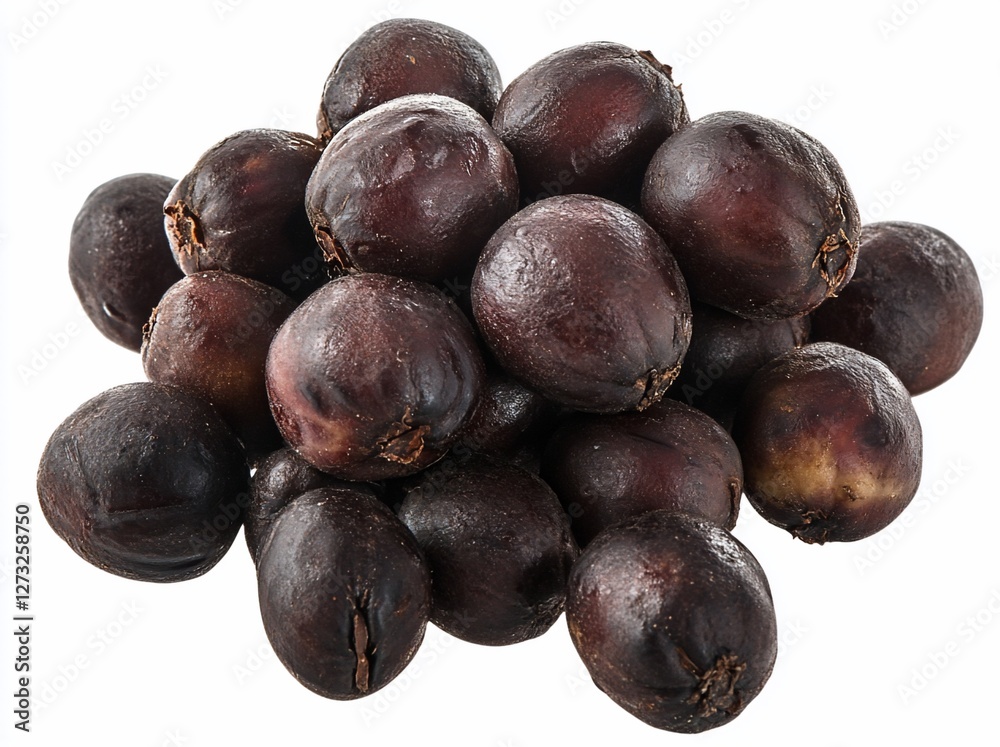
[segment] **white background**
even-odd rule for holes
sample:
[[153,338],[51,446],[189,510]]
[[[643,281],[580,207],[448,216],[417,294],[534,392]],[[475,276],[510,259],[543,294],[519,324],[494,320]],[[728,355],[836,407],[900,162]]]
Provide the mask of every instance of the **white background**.
[[[878,0],[807,3],[796,0],[716,0],[707,3],[592,0],[496,3],[363,0],[348,3],[256,0],[91,1],[4,0],[0,14],[2,87],[0,177],[0,322],[3,326],[0,568],[0,632],[13,614],[14,504],[32,505],[32,735],[13,730],[13,637],[0,634],[0,743],[45,745],[406,744],[545,746],[560,744],[766,744],[775,745],[994,744],[1000,659],[1000,503],[997,492],[996,314],[1000,257],[997,242],[998,4],[968,0]],[[903,519],[874,539],[838,546],[808,547],[760,520],[745,502],[736,533],[760,559],[772,583],[782,641],[779,661],[765,690],[733,724],[692,739],[658,732],[624,713],[593,686],[577,659],[562,619],[541,639],[498,650],[457,642],[432,627],[412,667],[383,692],[350,704],[325,700],[299,686],[269,652],[257,608],[254,572],[241,536],[220,565],[202,578],[177,585],[138,584],[103,573],[78,558],[50,531],[37,507],[33,476],[43,444],[56,425],[83,401],[112,385],[144,379],[139,358],[99,336],[79,308],[65,272],[69,227],[88,192],[119,174],[148,170],[179,178],[211,144],[242,128],[274,126],[314,133],[314,117],[324,79],[342,50],[362,28],[387,15],[424,17],[452,24],[482,41],[497,59],[505,84],[536,59],[568,45],[602,38],[650,50],[674,68],[694,118],[721,109],[743,109],[791,121],[820,138],[840,159],[866,217],[924,221],[953,235],[977,261],[988,311],[978,347],[954,381],[916,400],[926,439],[921,492]],[[86,134],[107,118],[111,131],[89,148]]]

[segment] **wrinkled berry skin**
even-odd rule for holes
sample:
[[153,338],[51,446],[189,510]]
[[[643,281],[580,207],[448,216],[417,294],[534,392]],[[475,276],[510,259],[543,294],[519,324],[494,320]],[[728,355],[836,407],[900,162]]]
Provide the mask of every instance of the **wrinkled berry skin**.
[[238,132],[213,146],[198,161],[192,170],[176,184],[163,205],[166,229],[176,261],[187,275],[206,270],[222,270],[264,282],[300,300],[329,278],[303,208],[306,184],[322,152],[321,144],[307,135],[272,129],[257,129]]
[[167,289],[183,276],[172,257],[168,240],[163,228],[162,205],[174,184],[174,179],[154,174],[141,173],[119,177],[101,185],[88,196],[74,222],[70,239],[69,274],[74,289],[88,317],[105,337],[126,348],[138,352],[142,342],[142,328],[153,308]]
[[644,411],[613,415],[578,414],[568,418],[550,439],[543,460],[542,477],[550,484],[571,517],[574,535],[581,547],[586,547],[600,531],[622,520],[661,508],[689,513],[731,530],[736,524],[742,490],[743,474],[739,452],[728,433],[708,416],[681,403],[665,399]]
[[534,638],[547,631],[563,611],[566,580],[578,552],[566,515],[551,489],[539,478],[511,464],[482,457],[472,457],[455,470],[429,470],[417,486],[408,492],[399,510],[400,519],[408,526],[423,550],[431,568],[433,601],[430,620],[447,632],[466,641],[487,645],[508,645]]
[[929,391],[952,377],[961,367],[977,340],[983,322],[983,295],[976,269],[968,254],[950,237],[938,230],[922,224],[899,222],[883,222],[866,225],[861,232],[861,246],[857,269],[851,282],[837,297],[826,302],[813,313],[813,340],[838,342],[879,358],[901,379],[912,396]]
[[668,392],[669,396],[705,412],[726,428],[730,430],[744,390],[755,372],[781,354],[806,343],[810,328],[808,316],[771,321],[745,319],[706,304],[692,302],[693,318],[692,338],[678,377]]
[[285,507],[300,495],[318,488],[333,487],[342,490],[354,490],[370,496],[373,490],[366,484],[342,481],[314,467],[303,459],[289,446],[270,454],[258,465],[251,481],[250,499],[244,522],[244,534],[250,554],[255,560],[272,523]]
[[191,389],[212,403],[227,420],[252,454],[266,453],[281,446],[281,438],[271,416],[264,379],[265,362],[270,343],[276,331],[296,306],[291,299],[272,287],[234,274],[218,271],[209,271],[189,275],[178,282],[165,293],[145,328],[142,355],[144,370],[150,380]]
[[333,280],[311,296],[288,319],[273,339],[266,365],[266,381],[272,413],[286,441],[311,464],[344,480],[374,481],[413,474],[442,457],[474,411],[486,374],[470,325],[455,304],[429,285],[374,273],[362,273]]
[[732,433],[743,457],[746,497],[764,518],[807,543],[861,540],[888,526],[909,504],[919,485],[922,463],[922,430],[908,392],[896,376],[876,358],[836,343],[813,343],[787,353],[756,372],[745,392]]
[[756,697],[770,676],[777,654],[776,618],[768,582],[756,558],[727,531],[699,518],[658,510],[624,522],[604,531],[583,551],[569,578],[566,613],[572,639],[596,685],[624,709],[653,727],[681,733],[701,732],[731,722]]
[[750,319],[780,319],[806,314],[845,287],[855,270],[860,224],[859,210],[846,179],[834,156],[814,138],[791,126],[744,112],[719,112],[696,120],[665,142],[655,154],[646,174],[642,195],[642,214],[666,241],[684,273],[693,298]]
[[206,572],[222,558],[239,530],[248,497],[249,470],[241,443],[222,418],[205,400],[185,390],[153,383],[137,383],[112,388],[84,403],[58,427],[47,443],[38,469],[37,486],[41,509],[52,528],[81,557],[105,571],[134,580],[169,582],[191,579]]
[[514,155],[525,200],[531,202],[559,194],[588,193],[636,205],[645,170],[658,146],[690,120],[680,90],[672,81],[670,68],[658,62],[650,52],[640,52],[617,43],[599,42],[575,46],[556,52],[533,65],[507,87],[502,95],[492,125]]
[[472,283],[473,311],[482,335],[503,367],[538,392],[565,406],[592,412],[612,412],[643,408],[659,400],[678,372],[691,335],[690,303],[683,277],[662,240],[641,218],[611,201],[589,195],[571,195],[539,201],[517,213],[492,237],[479,262]]
[[365,112],[385,102],[411,94],[437,94],[453,98],[469,106],[487,120],[492,117],[502,88],[500,75],[494,60],[483,46],[467,34],[445,25],[427,20],[406,18],[383,21],[369,28],[346,49],[327,78],[317,120],[320,140],[325,143],[349,122]]
[[336,268],[392,274],[430,282],[454,278],[469,273],[490,236],[517,209],[518,187],[513,158],[486,122],[468,106],[447,97],[423,94],[399,98],[372,110],[350,123],[331,140],[309,181],[306,196],[307,213],[328,262]]
[[424,636],[430,605],[430,571],[413,537],[389,508],[370,495],[329,487],[308,492],[293,500],[276,518],[261,548],[257,569],[259,602],[266,635],[280,661],[301,684],[322,696],[338,700],[356,699],[376,692],[391,682],[413,658]]

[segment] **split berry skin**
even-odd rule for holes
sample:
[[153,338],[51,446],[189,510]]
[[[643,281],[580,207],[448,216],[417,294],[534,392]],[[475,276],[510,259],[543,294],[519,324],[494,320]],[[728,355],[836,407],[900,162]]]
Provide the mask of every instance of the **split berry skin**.
[[729,434],[708,416],[675,400],[665,399],[643,411],[609,415],[576,414],[566,419],[549,441],[543,460],[542,476],[552,486],[572,520],[573,533],[583,548],[602,530],[622,520],[654,510],[666,509],[693,514],[729,530],[736,525],[744,476],[739,451]]
[[375,481],[414,474],[442,458],[474,411],[485,379],[485,368],[469,323],[452,301],[430,285],[374,273],[363,273],[332,280],[296,309],[277,333],[271,345],[266,365],[266,383],[273,416],[286,441],[313,465],[345,480]]
[[541,479],[511,464],[479,456],[466,460],[458,470],[431,471],[405,496],[398,513],[426,554],[432,575],[433,602],[431,620],[447,632],[463,640],[485,645],[508,645],[534,638],[548,630],[563,611],[566,579],[578,552],[566,515],[551,489]]
[[210,270],[222,270],[257,280],[302,299],[329,278],[326,267],[316,258],[321,257],[303,207],[306,184],[322,153],[321,144],[307,135],[274,129],[243,130],[219,142],[200,157],[194,168],[177,183],[163,204],[164,222],[175,259],[186,274]]
[[692,302],[693,318],[692,339],[678,376],[667,395],[705,412],[727,429],[731,429],[742,395],[753,374],[776,357],[808,342],[810,318],[806,316],[771,321],[746,319],[706,304]]
[[144,343],[141,351],[144,370],[151,381],[189,388],[210,401],[228,421],[243,441],[253,458],[281,446],[280,434],[271,416],[264,379],[264,366],[270,343],[276,331],[296,306],[291,299],[272,287],[234,274],[218,271],[209,271],[188,275],[165,292],[144,330]]
[[899,377],[914,396],[939,386],[957,373],[970,353],[978,337],[983,321],[983,294],[974,263],[968,255],[951,237],[930,226],[903,222],[880,222],[862,228],[860,257],[853,280],[838,296],[825,303],[812,314],[813,340],[839,342],[881,359]]
[[769,584],[755,556],[728,532],[711,523],[681,513],[654,511],[607,528],[583,551],[570,576],[566,612],[571,638],[596,685],[626,711],[656,728],[693,734],[723,725],[739,715],[769,679],[777,654],[777,626]]
[[805,542],[856,541],[867,537],[888,526],[909,504],[918,489],[922,466],[922,430],[910,396],[902,382],[880,360],[834,342],[811,343],[779,357],[754,374],[741,402],[733,433],[743,458],[746,496],[761,516]]
[[98,187],[88,196],[74,222],[70,239],[69,274],[74,289],[88,317],[106,338],[137,353],[142,345],[142,329],[152,310],[166,290],[184,275],[173,260],[168,239],[163,228],[162,205],[175,183],[174,179],[155,174],[139,173],[115,178]]
[[437,94],[453,98],[469,106],[488,121],[493,115],[502,87],[499,71],[493,59],[484,47],[469,35],[445,25],[425,19],[388,19],[373,26],[356,39],[341,56],[326,80],[317,120],[320,140],[325,143],[349,122],[365,112],[385,102],[411,94]]
[[37,490],[42,511],[52,528],[81,557],[103,570],[131,579],[161,582],[181,581],[199,576],[214,566],[230,547],[240,527],[248,497],[249,469],[241,442],[214,408],[195,394],[178,388],[145,382],[114,387],[84,403],[56,429],[45,448],[37,474]]
[[652,54],[609,42],[595,42],[567,48],[540,60],[514,80],[504,91],[493,119],[493,126],[514,155],[521,180],[523,197],[529,202],[561,194],[586,193],[614,199],[633,208],[637,203],[645,170],[658,146],[690,120],[679,88],[673,84],[670,67],[659,63]]
[[537,202],[517,213],[491,239],[478,264],[471,287],[475,320],[492,353],[506,370],[543,395],[569,408],[605,413],[644,408],[658,401],[676,376],[691,336],[691,307],[686,286],[675,261],[661,239],[639,216],[608,200],[588,195],[567,195]]
[[490,235],[517,209],[518,187],[513,158],[485,120],[469,107],[445,96],[424,94],[403,97],[377,107],[353,121],[332,138],[309,181],[306,196],[307,213],[327,262],[338,271],[380,272],[431,282],[469,275]]
[[257,568],[259,601],[265,632],[279,660],[299,682],[317,694],[336,700],[349,700],[369,695],[388,685],[412,659],[423,639],[430,607],[431,584],[429,568],[415,540],[390,509],[375,498],[353,490],[328,487],[307,492],[292,501],[276,518],[261,548]]
[[844,288],[853,275],[857,258],[860,221],[858,207],[842,170],[833,155],[814,138],[789,125],[752,114],[731,111],[712,114],[695,121],[671,137],[657,150],[646,173],[642,194],[642,214],[665,239],[683,271],[693,298],[750,319],[777,319],[804,315]]

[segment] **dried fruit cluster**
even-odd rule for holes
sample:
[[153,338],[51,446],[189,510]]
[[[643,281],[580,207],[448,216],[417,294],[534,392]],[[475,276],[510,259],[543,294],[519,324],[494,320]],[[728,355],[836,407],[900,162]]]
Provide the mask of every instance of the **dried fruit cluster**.
[[435,22],[395,19],[372,27],[341,56],[323,90],[318,137],[275,130],[241,131],[209,149],[181,180],[139,173],[101,185],[86,201],[72,230],[69,274],[87,313],[107,337],[140,353],[149,382],[116,387],[90,400],[59,426],[43,453],[37,481],[41,506],[53,528],[83,558],[115,574],[150,581],[177,581],[204,573],[224,555],[242,525],[256,567],[263,623],[278,657],[306,687],[335,700],[362,697],[388,684],[413,658],[429,620],[461,639],[488,645],[512,644],[543,634],[565,609],[574,643],[598,686],[623,708],[658,728],[691,733],[722,725],[739,714],[767,682],[776,656],[776,621],[769,585],[755,557],[731,535],[743,493],[762,515],[806,542],[858,540],[884,528],[907,506],[921,478],[921,429],[910,398],[951,378],[969,354],[982,322],[982,293],[970,259],[949,236],[921,224],[883,223],[862,227],[848,181],[830,151],[795,127],[744,112],[720,112],[691,121],[679,88],[653,55],[613,43],[584,44],[549,55],[502,89],[496,65],[481,44]]

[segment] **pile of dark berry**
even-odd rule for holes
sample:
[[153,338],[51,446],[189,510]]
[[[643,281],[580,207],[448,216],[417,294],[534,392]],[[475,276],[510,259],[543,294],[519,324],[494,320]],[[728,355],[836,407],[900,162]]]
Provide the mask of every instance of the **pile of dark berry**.
[[123,176],[95,189],[76,218],[70,246],[71,280],[89,316],[107,337],[140,353],[149,382],[116,387],[88,401],[56,429],[37,472],[40,504],[53,529],[86,561],[127,578],[166,582],[198,577],[219,561],[242,526],[257,570],[262,621],[278,658],[303,685],[328,698],[351,699],[373,693],[395,678],[418,651],[428,620],[467,642],[503,646],[539,636],[565,611],[572,640],[597,685],[624,709],[655,727],[687,733],[709,729],[733,719],[762,690],[776,658],[776,622],[769,584],[753,555],[731,535],[742,493],[765,518],[808,543],[858,540],[884,528],[909,504],[920,479],[922,441],[911,396],[935,387],[958,371],[981,329],[983,295],[966,252],[941,231],[911,222],[861,225],[857,205],[838,162],[821,143],[794,127],[745,112],[719,112],[691,121],[670,70],[650,54],[612,43],[584,44],[555,53],[528,69],[502,92],[497,66],[483,47],[465,34],[433,22],[393,19],[364,32],[339,59],[322,92],[318,137],[270,129],[241,131],[209,149],[180,181],[145,173]]

